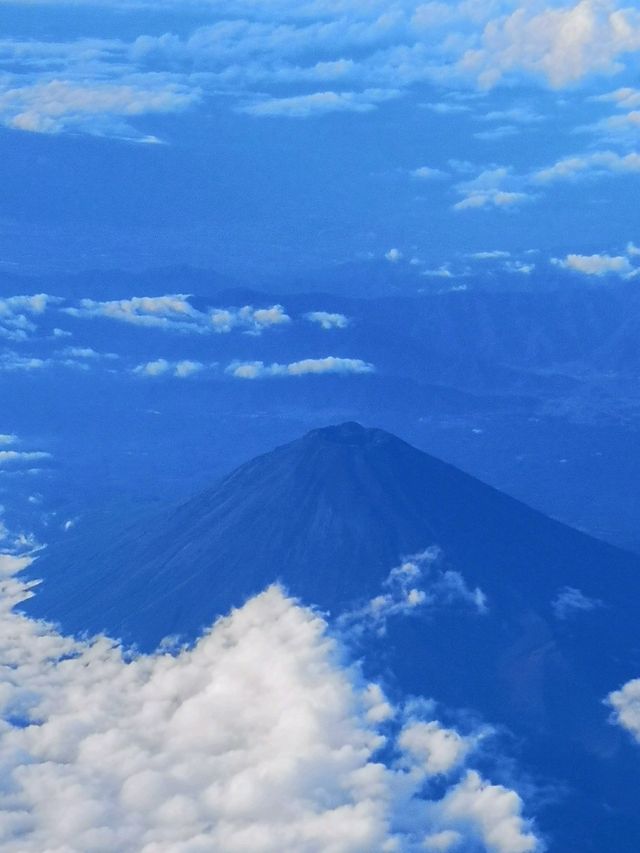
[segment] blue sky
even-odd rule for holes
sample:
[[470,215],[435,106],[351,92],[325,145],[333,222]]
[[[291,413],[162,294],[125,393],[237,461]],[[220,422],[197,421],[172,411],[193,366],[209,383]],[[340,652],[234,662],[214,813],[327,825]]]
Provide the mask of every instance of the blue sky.
[[187,263],[241,276],[265,272],[276,275],[369,258],[410,265],[429,279],[448,279],[489,267],[527,275],[552,263],[569,277],[630,276],[636,270],[638,150],[640,90],[635,88],[640,44],[640,11],[618,0],[570,2],[361,2],[121,2],[114,0],[4,3],[0,52],[0,224],[0,263],[9,271],[41,271],[120,266],[136,268]]

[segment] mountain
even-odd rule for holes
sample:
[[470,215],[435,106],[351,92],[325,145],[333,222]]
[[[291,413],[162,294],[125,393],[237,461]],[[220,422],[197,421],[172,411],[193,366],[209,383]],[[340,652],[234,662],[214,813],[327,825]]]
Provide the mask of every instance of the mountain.
[[[620,730],[609,724],[605,696],[640,671],[640,633],[637,627],[637,603],[640,599],[640,560],[552,520],[383,431],[346,423],[315,431],[244,464],[203,493],[173,509],[130,524],[127,530],[97,528],[56,545],[34,565],[44,583],[23,608],[31,615],[57,620],[66,631],[105,630],[149,650],[168,633],[194,637],[216,617],[273,581],[281,580],[294,595],[335,615],[361,642],[366,674],[386,679],[390,691],[431,696],[451,708],[468,708],[509,734],[534,789],[547,790],[543,826],[555,840],[550,849],[562,853],[600,853],[607,849],[631,853],[640,834],[637,807],[640,777],[634,755]],[[430,549],[419,580],[426,604],[409,616],[402,574],[388,575],[403,557]],[[368,601],[388,602],[389,619],[367,631]]]
[[[336,613],[359,598],[376,596],[389,572],[402,556],[436,544],[471,584],[505,605],[547,609],[560,588],[567,586],[579,588],[591,598],[620,598],[619,586],[640,580],[640,560],[551,520],[384,431],[349,423],[317,430],[246,463],[201,494],[175,508],[100,538],[99,530],[66,538],[35,564],[45,581],[30,606],[31,613],[59,620],[68,631],[104,629],[149,647],[171,632],[192,635],[221,613],[278,578],[296,594]],[[620,580],[611,589],[610,576]]]

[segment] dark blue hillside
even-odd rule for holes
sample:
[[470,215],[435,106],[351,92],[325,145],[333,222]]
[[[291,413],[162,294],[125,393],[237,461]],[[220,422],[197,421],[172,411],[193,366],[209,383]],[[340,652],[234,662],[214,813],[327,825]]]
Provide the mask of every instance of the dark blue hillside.
[[[486,596],[486,613],[457,597],[435,596],[433,605],[413,615],[390,617],[384,637],[365,631],[361,636],[365,666],[373,677],[385,673],[390,691],[432,696],[450,708],[468,708],[510,732],[520,767],[550,794],[540,813],[542,830],[550,835],[552,853],[638,853],[640,838],[640,762],[624,734],[609,723],[604,697],[623,682],[640,674],[640,559],[554,521],[385,432],[347,423],[314,431],[240,467],[209,490],[169,512],[132,525],[124,532],[97,530],[53,547],[34,567],[44,581],[36,596],[23,606],[30,615],[58,620],[66,631],[105,630],[149,649],[172,632],[192,637],[219,615],[278,578],[303,600],[339,615],[382,593],[390,570],[401,557],[437,544],[445,552],[442,568],[460,572],[469,591],[479,587]],[[552,604],[566,587],[578,590],[593,609],[568,608],[560,619]]]

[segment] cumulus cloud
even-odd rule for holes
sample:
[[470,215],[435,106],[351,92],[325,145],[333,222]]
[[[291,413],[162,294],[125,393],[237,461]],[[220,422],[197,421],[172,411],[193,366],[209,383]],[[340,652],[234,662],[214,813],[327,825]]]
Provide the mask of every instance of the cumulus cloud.
[[531,853],[539,848],[539,842],[533,833],[524,831],[520,814],[522,803],[517,793],[502,786],[489,784],[475,771],[469,770],[463,780],[445,796],[443,802],[434,807],[434,812],[439,813],[444,821],[458,822],[473,828],[479,834],[485,849],[501,853]]
[[12,608],[34,592],[15,575],[30,559],[4,554],[0,558],[0,662],[2,666],[0,753],[2,765],[0,844],[7,853],[34,853],[56,849],[72,853],[184,851],[299,851],[309,853],[442,849],[447,838],[494,853],[528,853],[540,848],[517,793],[487,781],[467,766],[481,733],[462,733],[425,714],[419,718],[415,704],[392,707],[378,685],[365,683],[358,669],[345,663],[345,650],[331,637],[326,621],[273,586],[218,622],[191,647],[145,655],[128,653],[104,636],[81,642],[58,634],[51,626],[25,618]]
[[212,307],[202,311],[195,308],[185,293],[150,297],[140,297],[102,302],[84,298],[78,306],[65,309],[68,314],[82,318],[106,318],[134,325],[176,332],[203,334],[214,333],[225,334],[235,329],[259,335],[264,329],[288,324],[292,320],[281,305],[274,305],[263,308],[257,308],[248,305],[238,308],[218,308]]
[[314,311],[305,314],[305,318],[309,321],[320,326],[323,330],[340,329],[345,329],[349,324],[349,319],[344,315],[340,313],[335,313],[323,311]]
[[629,276],[635,274],[635,269],[626,255],[613,256],[606,254],[583,255],[577,254],[569,254],[563,259],[553,259],[553,263],[562,268],[589,276],[601,277],[607,275]]
[[171,361],[161,358],[156,360],[140,364],[133,369],[134,374],[147,378],[153,378],[163,376],[171,376],[175,378],[183,379],[194,376],[204,370],[206,366],[203,363],[189,360]]
[[431,546],[423,551],[405,558],[401,564],[391,570],[383,585],[383,592],[361,605],[342,614],[340,618],[340,624],[344,631],[360,634],[369,630],[384,636],[389,618],[409,616],[448,607],[469,607],[480,615],[487,612],[487,597],[480,588],[471,589],[460,573],[446,566],[443,552],[437,546]]
[[266,366],[262,361],[244,362],[234,362],[227,367],[226,372],[233,377],[241,379],[258,379],[274,377],[283,377],[300,376],[314,374],[366,374],[375,371],[374,365],[359,359],[328,356],[323,358],[309,358],[287,364],[274,363]]
[[620,8],[617,3],[598,0],[581,0],[558,8],[551,4],[541,8],[536,4],[518,4],[512,13],[496,17],[487,24],[482,34],[481,45],[467,51],[460,61],[460,66],[476,77],[482,86],[494,86],[504,75],[525,73],[544,78],[552,86],[558,88],[573,84],[594,73],[610,74],[621,69],[624,56],[640,49],[640,12],[633,7]]

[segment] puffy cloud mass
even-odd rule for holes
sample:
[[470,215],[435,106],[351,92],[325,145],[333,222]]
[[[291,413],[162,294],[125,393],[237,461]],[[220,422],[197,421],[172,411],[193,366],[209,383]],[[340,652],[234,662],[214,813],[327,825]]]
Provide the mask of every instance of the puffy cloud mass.
[[620,69],[620,62],[626,55],[640,49],[640,12],[633,7],[621,8],[618,3],[599,0],[581,0],[577,3],[561,4],[516,3],[514,12],[490,20],[483,32],[481,45],[466,52],[461,62],[485,87],[495,85],[504,75],[514,72],[524,72],[541,77],[557,88],[572,84],[593,73],[611,73]]
[[454,731],[412,705],[392,708],[377,685],[363,683],[359,670],[345,663],[345,652],[331,636],[326,621],[273,586],[218,622],[191,647],[143,656],[127,653],[106,638],[78,642],[15,612],[13,606],[31,593],[15,574],[29,559],[6,555],[0,558],[0,660],[2,666],[0,743],[3,783],[0,789],[0,845],[5,853],[40,853],[44,850],[63,850],[67,853],[207,853],[212,850],[265,853],[293,850],[305,853],[441,850],[445,841],[494,853],[528,853],[541,849],[516,792],[487,781],[467,765],[481,735]]
[[228,366],[227,373],[236,378],[243,379],[259,379],[263,378],[300,376],[312,374],[362,374],[374,372],[374,366],[360,359],[345,358],[329,356],[322,358],[310,358],[286,364],[274,363],[266,366],[262,361],[246,362],[235,362]]

